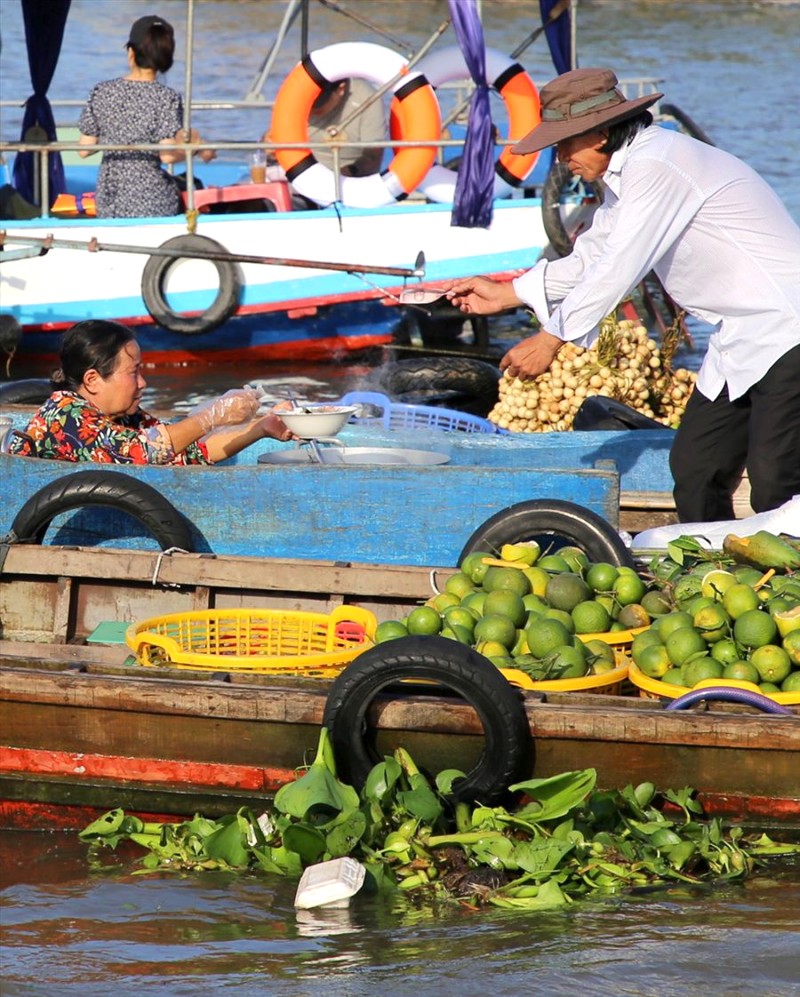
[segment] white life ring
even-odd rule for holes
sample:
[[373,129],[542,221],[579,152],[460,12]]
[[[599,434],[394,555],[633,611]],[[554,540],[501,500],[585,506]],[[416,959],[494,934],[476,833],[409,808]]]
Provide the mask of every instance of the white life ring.
[[[513,142],[521,140],[541,122],[540,100],[536,86],[521,65],[497,50],[486,48],[486,74],[491,86],[503,99],[509,118],[509,140]],[[451,46],[423,57],[414,67],[426,76],[435,89],[444,83],[470,78],[470,74],[459,46]],[[514,188],[520,186],[531,172],[540,153],[518,155],[511,153],[510,146],[506,146],[495,164],[494,197],[509,197]],[[456,172],[435,164],[418,187],[429,200],[441,203],[453,203],[457,176]]]
[[[441,128],[439,106],[432,86],[418,70],[406,71],[407,60],[400,54],[380,45],[359,42],[334,44],[317,50],[304,57],[286,77],[276,97],[269,139],[277,143],[309,143],[308,121],[313,102],[327,83],[357,76],[381,88],[398,74],[404,74],[392,88],[392,133],[397,139],[424,144],[399,148],[386,172],[363,177],[341,177],[341,200],[346,205],[358,207],[376,207],[402,200],[418,186],[435,160],[436,148],[423,143],[439,140]],[[318,162],[308,148],[276,150],[277,159],[297,192],[323,206],[331,204],[336,200],[336,179],[332,171]]]

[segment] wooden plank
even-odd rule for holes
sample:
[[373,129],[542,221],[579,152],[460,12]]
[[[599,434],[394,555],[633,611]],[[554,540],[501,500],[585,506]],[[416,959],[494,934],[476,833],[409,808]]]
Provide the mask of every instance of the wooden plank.
[[[185,672],[183,681],[172,677],[172,669],[154,669],[152,678],[135,669],[117,676],[43,672],[22,668],[0,669],[0,700],[14,704],[31,703],[151,713],[162,715],[206,716],[280,723],[320,724],[329,683],[308,681],[298,688],[295,680],[263,676],[263,684],[238,685],[210,677],[198,681],[196,672]],[[525,702],[534,739],[586,739],[662,745],[707,745],[739,749],[800,751],[800,725],[796,719],[762,714],[690,713],[677,711],[626,709],[624,697],[597,697],[604,705],[545,705],[535,698]],[[416,696],[381,700],[379,726],[388,730],[422,730],[441,733],[478,735],[482,728],[476,713],[463,701],[438,697]]]
[[4,582],[18,576],[41,577],[67,575],[79,579],[92,579],[160,586],[194,586],[199,583],[214,589],[254,589],[266,591],[300,591],[305,592],[419,597],[430,593],[431,570],[442,583],[455,567],[434,569],[414,565],[354,564],[321,559],[283,558],[278,559],[230,555],[175,553],[161,557],[156,552],[103,548],[15,545],[9,548],[3,572]]
[[[294,558],[300,553],[317,558],[371,563],[378,550],[383,563],[455,564],[466,538],[490,517],[513,504],[533,498],[556,497],[584,505],[616,526],[619,514],[619,475],[614,471],[589,468],[538,467],[520,461],[513,466],[451,463],[438,466],[345,466],[233,465],[179,467],[116,465],[114,471],[152,485],[177,508],[190,525],[195,551]],[[91,543],[98,535],[116,539],[115,547],[152,547],[156,545],[136,521],[110,508],[77,509],[60,517],[57,543]],[[0,456],[6,502],[0,510],[0,532],[9,528],[15,514],[40,488],[76,470],[63,462]],[[448,438],[438,443],[455,452],[455,444]]]

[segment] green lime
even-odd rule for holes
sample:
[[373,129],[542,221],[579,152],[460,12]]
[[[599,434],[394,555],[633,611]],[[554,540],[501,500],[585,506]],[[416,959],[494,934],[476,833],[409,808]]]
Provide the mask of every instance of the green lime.
[[758,648],[772,643],[778,635],[778,628],[774,619],[765,610],[747,610],[735,621],[733,633],[735,640],[744,647],[749,649]]
[[661,644],[652,644],[641,649],[634,661],[645,676],[660,680],[673,665],[669,657],[666,647]]
[[647,588],[644,582],[637,574],[619,574],[619,576],[613,585],[613,590],[617,603],[623,607],[633,604],[639,604],[641,600],[647,592]]
[[483,614],[483,609],[487,595],[487,593],[482,591],[473,591],[461,599],[461,606],[469,610],[478,618]]
[[553,575],[548,583],[544,597],[551,607],[569,612],[577,605],[591,597],[592,591],[587,583],[577,574],[567,572]]
[[498,614],[510,618],[514,623],[515,627],[521,626],[526,619],[527,613],[522,597],[514,592],[506,589],[497,589],[487,594],[483,610],[483,616]]
[[571,635],[563,623],[558,620],[544,617],[539,617],[526,628],[526,637],[530,653],[537,658],[543,658],[556,648],[570,643]]
[[585,571],[589,565],[589,559],[583,550],[576,546],[564,546],[558,550],[558,555],[564,559],[568,564],[571,571],[578,573]]
[[552,677],[560,679],[573,679],[585,676],[589,670],[589,664],[584,648],[567,644],[555,648],[547,658],[551,668]]
[[735,641],[729,638],[725,638],[713,643],[710,649],[711,656],[725,666],[741,660],[742,656],[741,652]]
[[497,590],[506,590],[514,592],[521,597],[527,595],[531,590],[531,583],[522,569],[511,567],[502,567],[491,564],[483,580],[483,588],[487,593]]
[[463,572],[459,571],[447,579],[444,587],[445,591],[454,595],[461,601],[466,595],[475,590],[475,586],[471,578]]
[[639,654],[647,647],[654,645],[664,645],[657,631],[652,627],[634,636],[631,646],[631,655],[636,664],[639,665]]
[[576,633],[580,634],[601,633],[607,632],[611,624],[611,618],[605,607],[593,600],[579,602],[572,610],[571,615]]
[[693,655],[707,652],[707,645],[701,633],[693,627],[684,627],[673,631],[665,640],[665,646],[670,661],[676,666],[683,666]]
[[661,681],[668,685],[682,687],[686,686],[685,685],[683,673],[683,668],[672,667],[662,676]]
[[777,685],[783,682],[791,672],[791,661],[788,654],[783,648],[773,644],[767,644],[757,648],[750,654],[750,662],[758,672],[761,681],[771,682]]
[[597,562],[590,565],[586,573],[586,581],[594,592],[612,592],[615,583],[619,577],[619,571],[615,566],[607,562]]
[[651,622],[651,617],[640,603],[633,603],[623,607],[620,611],[617,620],[625,629],[637,629],[645,626],[649,626]]
[[781,685],[781,691],[786,692],[795,693],[800,692],[800,670],[795,670],[790,673]]
[[711,605],[703,607],[693,615],[693,627],[700,631],[706,643],[712,643],[729,636],[730,632],[731,619],[721,603],[716,602]]
[[597,659],[616,665],[616,659],[614,650],[610,644],[603,640],[596,638],[584,641],[584,645],[589,655]]
[[668,636],[675,630],[693,626],[693,617],[689,612],[682,610],[677,610],[662,616],[654,622],[653,627],[664,642]]
[[375,631],[375,643],[380,643],[408,635],[407,627],[400,621],[396,620],[388,620],[378,624]]
[[488,569],[489,565],[484,563],[484,559],[493,557],[492,553],[485,551],[473,551],[465,557],[461,563],[460,568],[461,572],[467,575],[476,584],[480,584],[483,580]]
[[449,608],[460,605],[460,601],[458,597],[452,593],[446,591],[437,594],[425,603],[430,606],[442,614]]
[[444,610],[444,620],[449,627],[460,626],[468,630],[472,633],[477,619],[469,609],[461,605]]
[[446,624],[440,632],[440,636],[457,641],[462,644],[471,645],[473,640],[473,633],[471,629],[455,624],[452,625]]
[[508,650],[513,646],[517,639],[517,629],[513,621],[507,617],[499,614],[487,614],[475,623],[474,638],[477,644],[483,641],[494,641],[500,643]]
[[742,660],[737,660],[724,666],[722,678],[727,679],[750,682],[757,685],[760,681],[760,677],[758,671],[750,662]]
[[408,633],[412,635],[434,635],[440,632],[442,625],[442,620],[438,612],[430,606],[420,606],[412,610],[408,615],[406,624]]
[[541,615],[546,619],[552,619],[561,622],[570,634],[575,634],[575,625],[573,620],[571,614],[563,610],[549,608]]
[[688,662],[682,668],[683,676],[686,686],[692,689],[698,682],[709,679],[721,679],[723,674],[723,667],[720,663],[709,656],[705,655]]
[[550,554],[539,558],[536,565],[551,574],[570,571],[570,566],[568,561],[564,558],[557,554]]
[[746,611],[758,609],[760,605],[759,597],[755,590],[745,583],[737,583],[727,589],[723,596],[722,604],[729,615],[733,620],[737,619]]
[[669,597],[663,592],[654,590],[646,593],[641,600],[641,604],[652,617],[660,617],[670,613],[673,607]]

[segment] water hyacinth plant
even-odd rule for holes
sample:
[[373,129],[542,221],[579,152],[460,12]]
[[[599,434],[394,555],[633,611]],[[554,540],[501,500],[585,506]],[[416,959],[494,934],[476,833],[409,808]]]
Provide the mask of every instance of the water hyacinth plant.
[[275,795],[271,811],[257,816],[247,807],[213,821],[197,814],[191,821],[149,824],[120,810],[111,811],[79,833],[97,860],[101,849],[129,841],[146,848],[141,871],[197,869],[254,870],[297,878],[308,865],[348,855],[364,863],[373,888],[396,890],[469,904],[532,909],[562,906],[595,892],[617,893],[676,881],[695,883],[707,878],[742,878],[767,856],[800,853],[800,845],[777,843],[765,835],[747,838],[740,827],[725,828],[719,819],[706,820],[690,788],[660,793],[649,782],[619,791],[598,791],[593,768],[530,780],[508,787],[523,802],[513,810],[451,801],[450,790],[462,773],[451,769],[430,780],[401,747],[373,768],[360,794],[338,779],[327,729],[322,729],[314,762]]

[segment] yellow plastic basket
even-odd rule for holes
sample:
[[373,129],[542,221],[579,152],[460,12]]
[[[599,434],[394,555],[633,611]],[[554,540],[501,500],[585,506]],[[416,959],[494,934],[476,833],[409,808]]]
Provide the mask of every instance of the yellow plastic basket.
[[800,705],[800,693],[792,692],[763,693],[756,684],[746,681],[726,679],[704,679],[692,688],[672,685],[647,676],[637,667],[635,663],[631,661],[629,669],[629,679],[638,690],[641,698],[656,699],[675,699],[696,689],[711,688],[732,688],[743,689],[763,695],[780,704],[789,706]]
[[633,630],[579,635],[585,641],[596,639],[606,642],[613,648],[615,657],[615,667],[607,673],[571,679],[545,680],[537,681],[522,670],[513,668],[501,669],[502,673],[512,685],[542,692],[561,692],[580,691],[619,696],[622,692],[622,684],[627,677],[630,662],[629,649],[636,634],[647,628],[643,627]]
[[126,632],[126,642],[142,665],[234,671],[252,673],[290,674],[323,678],[334,677],[360,653],[373,645],[377,621],[374,614],[359,607],[341,606],[329,614],[262,609],[232,609],[167,615],[132,624]]

